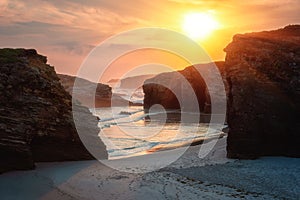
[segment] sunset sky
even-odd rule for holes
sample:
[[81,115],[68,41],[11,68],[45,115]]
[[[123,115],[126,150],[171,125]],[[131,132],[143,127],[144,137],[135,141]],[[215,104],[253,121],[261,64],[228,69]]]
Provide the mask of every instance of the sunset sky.
[[[157,27],[166,28],[183,33],[183,23],[184,19],[188,13],[210,13],[218,23],[218,27],[206,37],[197,41],[208,53],[213,60],[223,60],[225,55],[222,49],[231,41],[233,34],[256,31],[275,29],[282,27],[289,24],[300,24],[300,0],[287,0],[283,1],[269,0],[254,0],[250,1],[232,0],[137,0],[130,1],[112,0],[85,1],[81,0],[66,1],[68,0],[29,0],[25,1],[15,0],[0,0],[0,47],[12,47],[33,48],[37,49],[39,53],[47,55],[49,63],[55,66],[56,71],[60,73],[75,74],[85,58],[94,47],[107,38],[120,32],[136,28],[151,27]],[[159,36],[155,38],[159,43],[161,38]],[[122,61],[117,63],[122,66]],[[123,42],[121,45],[126,46]],[[125,59],[129,66],[128,60]]]

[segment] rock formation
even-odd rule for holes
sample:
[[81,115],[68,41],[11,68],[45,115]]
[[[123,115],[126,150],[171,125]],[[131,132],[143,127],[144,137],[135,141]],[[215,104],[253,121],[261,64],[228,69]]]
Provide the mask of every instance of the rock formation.
[[147,75],[142,75],[129,77],[121,79],[120,82],[120,86],[118,87],[122,88],[133,89],[137,89],[141,87],[142,87],[143,84],[146,79],[149,79],[155,76],[156,75],[150,74],[145,74]]
[[227,152],[229,158],[254,158],[265,155],[276,155],[300,157],[300,81],[300,25],[291,25],[279,30],[245,34],[241,35],[235,35],[232,42],[225,49],[226,54],[225,69],[229,87],[228,102],[228,114],[227,118],[229,126],[229,131]]
[[[209,75],[217,75],[209,72],[213,67],[211,67],[215,64],[223,75],[223,62],[215,62],[217,63],[202,64],[197,65],[188,67],[183,70],[176,72],[169,72],[160,74],[152,78],[145,81],[143,88],[145,94],[144,103],[144,107],[147,111],[153,104],[158,104],[162,105],[166,109],[182,109],[179,102],[174,93],[174,92],[180,94],[181,102],[187,100],[187,104],[196,102],[188,102],[189,99],[192,92],[196,95],[200,111],[210,113],[211,108],[210,107],[211,102],[209,93],[205,82],[202,75]],[[213,85],[214,91],[209,92],[219,92],[220,87],[217,85]],[[190,85],[189,87],[183,82],[187,81]],[[210,81],[217,77],[209,77]],[[215,84],[219,84],[217,80]],[[194,89],[192,91],[188,88]],[[201,71],[201,76],[199,72],[199,71]],[[221,84],[223,84],[221,79]],[[213,83],[213,81],[210,82]]]
[[[73,91],[75,93],[74,95],[81,104],[88,107],[97,107],[95,108],[102,107],[119,106],[138,105],[124,99],[118,94],[114,94],[112,93],[112,89],[110,86],[100,83],[95,83],[82,78],[77,78],[76,87],[75,89],[74,83],[76,78],[76,77],[68,75],[60,74],[58,74],[61,83],[67,92],[72,95]],[[93,100],[94,98],[94,103],[90,100]]]
[[[95,107],[106,107],[111,105],[112,88],[107,85],[99,83],[95,83],[81,78],[77,78],[77,88],[74,88],[74,84],[76,77],[68,75],[60,74],[58,74],[61,83],[67,92],[72,95],[73,91],[74,93],[75,91],[77,99],[83,105],[88,107],[92,107],[94,105],[91,105],[89,99],[94,98],[95,98]],[[92,91],[95,89],[96,87],[96,91]]]
[[[37,54],[36,50],[12,49],[1,49],[0,52],[0,119],[0,173],[5,171],[19,169],[30,169],[34,168],[34,162],[48,161],[80,160],[93,158],[83,145],[77,133],[72,115],[72,105],[71,96],[64,89],[61,85],[53,67],[46,64],[47,58]],[[87,108],[80,106],[75,106],[76,110],[81,113],[83,118],[78,127],[85,130],[89,136],[96,138],[99,132],[96,117],[92,116]],[[102,158],[106,158],[107,154],[104,145],[98,137],[99,148],[102,152]]]

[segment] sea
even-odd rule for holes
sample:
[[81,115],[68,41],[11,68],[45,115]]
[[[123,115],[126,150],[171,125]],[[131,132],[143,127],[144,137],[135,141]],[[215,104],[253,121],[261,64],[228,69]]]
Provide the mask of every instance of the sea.
[[[100,118],[98,125],[101,130],[99,134],[100,137],[106,146],[110,160],[118,159],[141,155],[150,154],[154,152],[167,150],[190,145],[194,145],[200,143],[205,139],[207,139],[219,137],[225,134],[219,129],[212,129],[209,123],[200,123],[194,120],[182,122],[182,116],[187,116],[191,119],[198,119],[200,114],[191,112],[187,113],[183,113],[178,110],[158,110],[147,113],[143,108],[143,106],[124,106],[120,107],[104,107],[91,109],[92,113]],[[133,91],[129,89],[114,89],[114,93],[129,101],[137,103],[143,103],[144,94],[142,89]]]

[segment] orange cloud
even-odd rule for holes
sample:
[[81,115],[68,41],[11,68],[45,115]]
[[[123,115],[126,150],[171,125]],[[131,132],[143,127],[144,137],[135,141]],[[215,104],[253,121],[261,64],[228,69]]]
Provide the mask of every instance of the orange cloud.
[[[277,1],[269,0],[255,0],[251,1],[229,0],[158,0],[112,1],[103,0],[95,1],[90,1],[78,0],[74,1],[60,0],[30,0],[26,1],[16,0],[2,0],[0,3],[0,33],[1,47],[15,47],[36,48],[40,52],[48,56],[49,62],[55,66],[58,72],[63,73],[75,74],[81,63],[92,48],[108,37],[120,32],[139,27],[146,27],[150,26],[168,28],[177,31],[182,31],[181,25],[184,14],[188,12],[200,12],[211,10],[215,11],[215,16],[219,21],[222,26],[209,37],[206,41],[202,41],[201,44],[208,52],[214,60],[224,59],[224,54],[223,49],[235,33],[242,33],[244,32],[278,28],[293,23],[300,23],[299,15],[300,5],[298,0]],[[164,42],[165,38],[161,36],[156,37],[157,42]]]

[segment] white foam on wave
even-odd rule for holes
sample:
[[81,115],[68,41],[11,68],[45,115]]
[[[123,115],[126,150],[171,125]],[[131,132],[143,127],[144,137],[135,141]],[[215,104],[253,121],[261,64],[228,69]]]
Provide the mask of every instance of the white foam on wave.
[[135,89],[117,88],[113,88],[113,94],[119,96],[127,101],[131,101],[130,102],[143,104],[144,97],[144,93],[142,88]]
[[[178,147],[187,145],[194,141],[199,141],[204,139],[208,129],[208,124],[202,123],[192,123],[168,122],[160,121],[160,119],[152,118],[148,121],[146,117],[168,113],[179,114],[181,113],[177,110],[161,111],[149,113],[145,113],[142,106],[135,106],[131,107],[98,108],[94,110],[94,114],[100,117],[100,120],[98,125],[101,129],[101,133],[99,135],[106,145],[110,159],[115,159],[139,155],[143,152],[155,151],[152,149],[157,149],[160,151],[174,147]],[[216,130],[210,130],[209,138],[219,136],[220,132]],[[151,135],[151,132],[155,132],[158,131],[156,135]],[[196,114],[191,112],[190,115],[194,115]],[[193,134],[195,131],[196,127],[197,133]],[[145,135],[149,135],[149,137],[145,137]],[[131,132],[126,134],[126,131]],[[159,127],[163,127],[160,130]],[[134,132],[134,135],[130,134]]]

